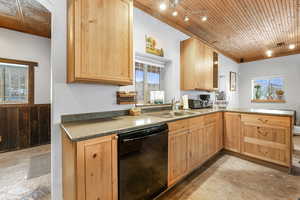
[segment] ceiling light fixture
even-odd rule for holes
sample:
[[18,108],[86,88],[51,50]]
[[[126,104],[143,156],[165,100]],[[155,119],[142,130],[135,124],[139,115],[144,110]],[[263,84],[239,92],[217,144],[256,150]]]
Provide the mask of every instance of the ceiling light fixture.
[[270,57],[272,56],[273,52],[272,50],[267,50],[266,53],[267,56]]
[[174,17],[178,15],[178,12],[177,11],[173,11],[172,13],[172,17],[173,15]]
[[204,16],[200,19],[203,21],[207,21],[208,17],[206,16]]
[[290,51],[291,50],[295,49],[296,45],[294,44],[290,44],[289,47]]
[[189,17],[187,16],[185,16],[184,19],[185,22],[188,22],[189,21]]
[[160,10],[163,11],[167,9],[167,5],[165,3],[161,3],[159,6]]

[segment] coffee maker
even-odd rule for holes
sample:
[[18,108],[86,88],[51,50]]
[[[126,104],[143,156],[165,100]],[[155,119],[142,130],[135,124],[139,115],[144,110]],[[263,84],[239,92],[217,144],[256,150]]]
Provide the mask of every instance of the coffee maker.
[[202,108],[211,108],[213,106],[211,101],[211,97],[210,94],[201,94],[199,97],[201,101]]

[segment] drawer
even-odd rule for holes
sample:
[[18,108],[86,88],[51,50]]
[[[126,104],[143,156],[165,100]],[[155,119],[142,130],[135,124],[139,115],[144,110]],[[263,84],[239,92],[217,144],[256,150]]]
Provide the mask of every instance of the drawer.
[[274,116],[256,115],[242,114],[241,116],[241,120],[242,122],[254,124],[260,126],[260,125],[271,126],[288,127],[292,126],[291,125],[291,122],[289,117]]
[[290,135],[289,130],[289,128],[279,127],[274,128],[270,127],[263,127],[252,125],[243,125],[242,127],[243,137],[255,138],[258,139],[266,141],[273,142],[281,144],[286,144],[289,142],[287,141]]
[[288,166],[289,167],[290,160],[288,151],[287,150],[279,149],[274,148],[261,145],[257,144],[249,143],[245,142],[243,147],[242,154],[253,157],[261,159],[267,161],[279,164],[284,166]]
[[216,123],[218,120],[218,114],[216,113],[212,114],[211,114],[204,116],[204,125],[208,125],[212,123]]
[[204,117],[202,116],[198,117],[190,118],[189,120],[189,124],[190,128],[203,127],[204,125]]
[[180,120],[173,122],[168,123],[169,132],[170,131],[181,131],[181,130],[183,131],[188,129],[189,127],[189,120],[187,119],[185,120]]

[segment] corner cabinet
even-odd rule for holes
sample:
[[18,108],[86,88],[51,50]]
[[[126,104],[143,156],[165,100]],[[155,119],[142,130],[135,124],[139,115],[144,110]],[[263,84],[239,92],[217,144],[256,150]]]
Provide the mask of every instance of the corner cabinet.
[[116,135],[76,142],[72,142],[64,132],[62,140],[63,146],[63,199],[70,200],[117,200],[118,196],[117,179],[117,137]]
[[80,82],[109,84],[120,85],[128,85],[132,84],[133,70],[133,41],[132,37],[133,21],[133,4],[132,0],[68,0],[68,57],[67,80],[68,83]]
[[190,38],[181,42],[180,48],[181,50],[181,90],[204,90],[211,91],[218,88],[218,54],[214,50],[214,49],[210,47],[198,40],[194,38]]

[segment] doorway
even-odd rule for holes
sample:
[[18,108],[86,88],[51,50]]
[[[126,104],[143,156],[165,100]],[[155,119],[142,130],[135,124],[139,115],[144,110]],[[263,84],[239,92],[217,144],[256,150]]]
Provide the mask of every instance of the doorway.
[[0,2],[1,9],[0,12],[0,40],[2,48],[0,50],[0,163],[0,199],[4,199],[8,200],[13,199],[28,199],[51,200],[51,148],[50,144],[51,136],[51,27],[51,12],[46,8],[37,0],[33,1],[25,0],[4,0]]

